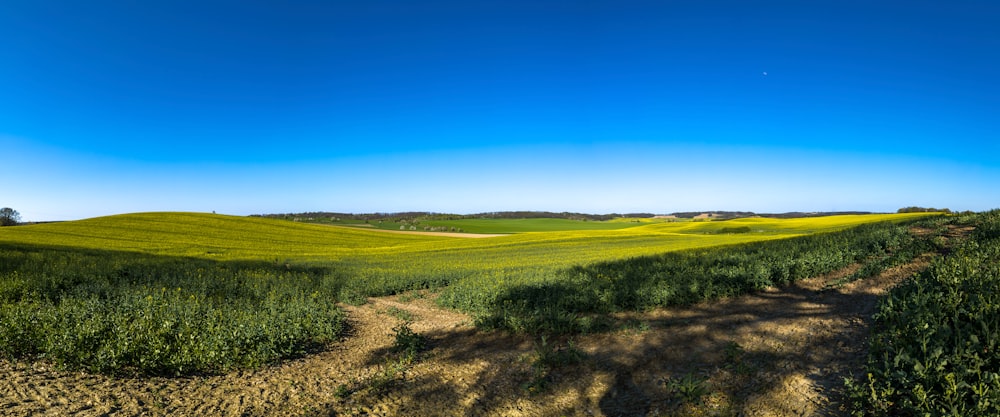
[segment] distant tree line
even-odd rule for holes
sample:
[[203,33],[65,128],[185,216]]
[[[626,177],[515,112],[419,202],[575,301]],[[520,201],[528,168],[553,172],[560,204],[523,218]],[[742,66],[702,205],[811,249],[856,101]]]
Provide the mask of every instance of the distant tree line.
[[756,214],[760,217],[775,218],[794,218],[817,217],[840,215],[858,215],[873,214],[872,212],[864,211],[832,211],[828,212],[798,212],[776,213],[768,213]]
[[[407,212],[381,213],[383,212],[367,213],[311,212],[272,214],[256,214],[251,216],[291,220],[320,221],[339,221],[394,222],[398,223],[431,220],[494,219],[516,219],[539,218],[564,219],[586,221],[603,221],[619,218],[651,218],[658,215],[653,213],[626,213],[592,214],[569,212],[529,211],[502,211],[471,214],[456,214],[412,211]],[[721,220],[752,217],[781,218],[797,218],[839,215],[849,215],[872,214],[872,212],[864,211],[797,212],[775,213],[758,213],[747,211],[699,211],[695,212],[674,212],[669,215],[678,218],[692,219],[704,215],[713,220]],[[946,209],[908,207],[899,210],[899,213],[950,211]]]
[[478,219],[488,218],[493,219],[509,219],[548,218],[578,220],[601,221],[624,217],[629,218],[650,218],[656,215],[652,213],[628,213],[592,214],[565,212],[558,213],[545,211],[503,211],[501,212],[488,212],[473,214],[456,214],[424,212],[370,213],[305,212],[299,213],[265,214],[256,214],[251,216],[292,220],[293,219],[373,221],[402,222],[418,219],[425,220],[445,220]]
[[694,218],[701,215],[708,215],[708,217],[717,219],[722,218],[732,218],[751,217],[757,215],[752,212],[728,211],[699,211],[697,212],[678,212],[672,213],[669,215],[679,218]]
[[908,213],[931,212],[938,212],[951,213],[951,210],[947,208],[938,209],[936,208],[927,208],[914,206],[907,207],[901,208],[896,212],[901,213]]
[[462,218],[485,218],[508,219],[541,218],[547,218],[577,220],[604,221],[616,218],[647,218],[654,217],[656,214],[648,213],[631,213],[621,214],[617,213],[603,214],[591,214],[567,212],[529,211],[505,211],[501,212],[490,212],[467,215]]
[[419,218],[426,218],[429,216],[439,216],[434,213],[426,212],[373,213],[350,213],[328,212],[302,212],[300,213],[260,214],[251,215],[251,217],[261,217],[291,220],[295,219],[320,220],[318,219],[339,221],[341,220],[364,221],[382,221],[397,222]]
[[708,215],[709,218],[719,220],[752,217],[779,218],[793,218],[816,217],[839,215],[873,214],[871,212],[863,211],[843,211],[821,212],[796,212],[774,213],[759,213],[744,211],[699,211],[697,212],[677,212],[669,214],[678,218],[694,218],[701,215]]

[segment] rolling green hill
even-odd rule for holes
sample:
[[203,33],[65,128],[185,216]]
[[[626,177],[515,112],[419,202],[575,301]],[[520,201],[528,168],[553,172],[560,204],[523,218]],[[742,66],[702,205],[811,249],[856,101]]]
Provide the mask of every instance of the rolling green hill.
[[529,219],[472,219],[450,220],[436,220],[424,221],[420,224],[432,227],[443,227],[460,229],[465,232],[494,234],[499,233],[513,233],[536,232],[593,230],[612,230],[623,229],[642,225],[647,223],[637,219],[633,222],[615,221],[588,221],[564,219],[540,218],[533,218]]
[[[346,297],[356,297],[390,294],[413,289],[446,286],[458,281],[476,279],[527,282],[551,276],[555,271],[579,265],[659,254],[673,251],[705,248],[785,238],[838,230],[873,222],[910,220],[925,217],[927,213],[835,216],[793,219],[749,218],[720,222],[624,223],[631,227],[602,230],[569,230],[521,233],[487,238],[468,239],[443,235],[426,235],[310,224],[268,219],[197,213],[134,213],[69,222],[0,228],[0,242],[93,250],[109,250],[225,261],[241,260],[304,264],[329,268],[352,278],[343,285]],[[583,222],[555,219],[541,219],[537,221],[505,220],[488,221],[487,227],[496,228],[503,222],[513,222],[510,230],[552,227],[554,220],[563,227],[600,224],[616,226],[620,223]]]
[[[568,244],[584,244],[601,248],[606,258],[683,249],[691,245],[698,247],[729,244],[837,230],[862,224],[889,220],[898,221],[928,216],[924,213],[832,216],[794,219],[751,218],[717,222],[642,223],[581,221],[558,219],[496,219],[441,221],[442,225],[449,224],[460,225],[463,229],[494,233],[519,233],[515,235],[473,240],[444,236],[413,234],[311,224],[259,218],[197,213],[158,212],[126,214],[73,221],[4,228],[0,229],[0,242],[96,249],[117,250],[224,260],[239,259],[317,261],[332,261],[369,255],[390,256],[419,253],[434,254],[453,250],[470,251],[491,251],[499,247],[509,250],[516,247],[549,247],[555,250]],[[749,233],[717,235],[720,229],[750,227]],[[591,257],[573,256],[569,263],[592,261]]]

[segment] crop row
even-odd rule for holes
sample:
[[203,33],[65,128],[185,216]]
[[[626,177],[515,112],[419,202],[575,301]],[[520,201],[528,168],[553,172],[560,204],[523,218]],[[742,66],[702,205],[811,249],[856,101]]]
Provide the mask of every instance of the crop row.
[[[453,239],[396,247],[382,251],[369,250],[343,257],[332,267],[354,277],[343,285],[344,299],[361,299],[365,297],[389,295],[409,290],[457,286],[448,290],[445,305],[473,312],[482,311],[497,293],[515,287],[546,285],[553,282],[566,282],[565,269],[609,261],[609,269],[628,268],[631,260],[674,252],[723,247],[729,248],[743,244],[838,231],[879,220],[892,220],[884,227],[926,219],[926,215],[884,215],[880,216],[835,216],[819,218],[780,220],[770,219],[744,219],[722,222],[651,224],[622,230],[531,233],[486,239]],[[740,229],[741,233],[725,233],[727,229]],[[330,266],[330,262],[318,262]]]
[[996,297],[1000,292],[1000,211],[992,211],[964,221],[976,228],[970,240],[946,257],[936,261],[923,273],[892,291],[882,302],[877,314],[865,376],[851,383],[856,415],[971,416],[1000,415],[1000,300]]
[[0,357],[15,359],[44,359],[62,367],[103,373],[182,374],[223,372],[237,368],[253,368],[304,353],[339,338],[344,326],[344,314],[336,305],[336,278],[320,271],[263,263],[221,263],[203,260],[159,257],[129,253],[65,250],[3,245],[0,249]]
[[597,330],[607,325],[607,313],[686,304],[737,295],[833,271],[857,262],[887,266],[904,259],[909,259],[928,249],[930,244],[926,239],[916,239],[905,224],[887,222],[867,225],[841,231],[738,245],[672,252],[575,266],[555,271],[537,270],[501,271],[489,276],[478,275],[459,280],[443,290],[438,300],[442,305],[474,313],[479,326],[529,332],[584,332]]

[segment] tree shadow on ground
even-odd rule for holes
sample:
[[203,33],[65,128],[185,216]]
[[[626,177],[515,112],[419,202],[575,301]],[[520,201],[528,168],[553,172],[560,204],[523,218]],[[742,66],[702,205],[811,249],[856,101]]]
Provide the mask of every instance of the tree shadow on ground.
[[664,310],[647,318],[650,328],[637,343],[627,346],[605,343],[590,356],[600,367],[616,375],[615,384],[600,398],[600,409],[606,415],[650,415],[678,409],[687,400],[670,390],[668,381],[679,380],[686,375],[693,375],[711,385],[716,397],[722,397],[733,414],[754,415],[799,415],[812,412],[828,415],[838,415],[843,376],[860,370],[867,348],[858,342],[865,340],[869,319],[875,308],[876,296],[872,294],[846,294],[834,291],[819,292],[793,284],[778,291],[767,292],[679,309]]
[[[673,415],[702,410],[724,415],[846,415],[841,409],[843,378],[861,370],[867,349],[864,342],[877,301],[876,293],[861,286],[847,290],[823,290],[821,285],[798,283],[745,296],[687,306],[614,316],[608,331],[574,336],[552,337],[543,350],[538,337],[499,331],[482,331],[467,327],[426,331],[430,349],[396,381],[378,392],[370,392],[353,402],[371,410],[384,409],[387,414],[454,415],[604,415],[608,416]],[[538,357],[544,350],[576,349],[584,355],[581,362],[538,368]],[[698,398],[687,398],[670,385],[686,376],[706,386],[708,393]],[[376,366],[392,355],[391,346],[372,351],[366,364]]]

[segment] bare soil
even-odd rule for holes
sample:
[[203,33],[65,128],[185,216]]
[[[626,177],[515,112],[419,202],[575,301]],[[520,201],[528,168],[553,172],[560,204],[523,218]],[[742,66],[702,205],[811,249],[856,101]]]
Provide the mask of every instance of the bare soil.
[[[352,333],[326,351],[265,369],[224,375],[181,378],[119,378],[55,370],[43,363],[0,363],[0,415],[121,416],[146,415],[192,416],[197,415],[250,416],[279,415],[368,416],[599,416],[706,415],[781,416],[841,415],[843,377],[862,371],[870,318],[876,307],[876,296],[927,266],[931,255],[925,255],[906,265],[833,290],[824,286],[854,271],[856,267],[752,295],[692,306],[621,315],[622,329],[608,333],[547,341],[545,350],[537,338],[474,330],[469,316],[435,307],[429,294],[374,299],[361,307],[347,306]],[[411,329],[429,338],[429,348],[413,363],[399,362],[391,351],[395,329],[405,319],[412,319]],[[582,361],[548,368],[532,367],[541,350],[582,351]],[[695,389],[704,388],[702,395],[682,393],[682,380]]]

